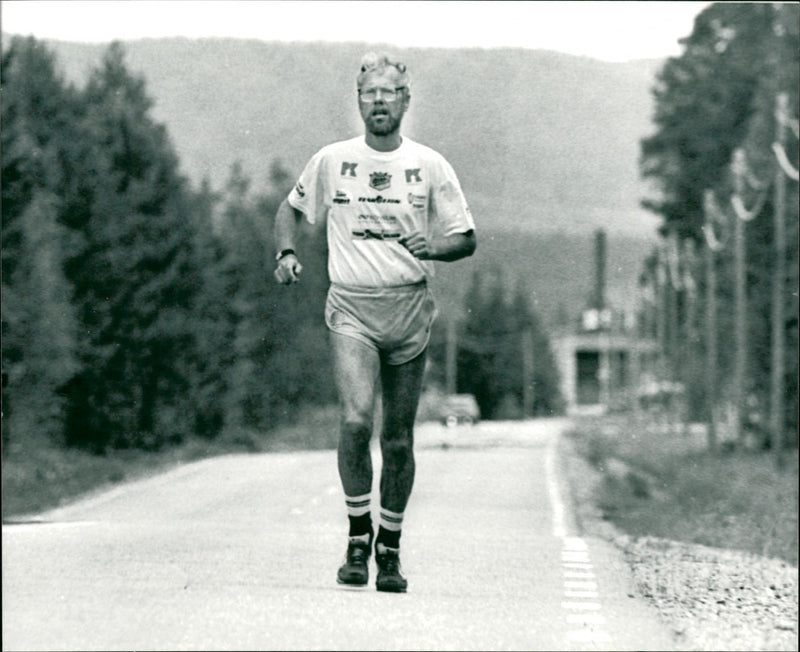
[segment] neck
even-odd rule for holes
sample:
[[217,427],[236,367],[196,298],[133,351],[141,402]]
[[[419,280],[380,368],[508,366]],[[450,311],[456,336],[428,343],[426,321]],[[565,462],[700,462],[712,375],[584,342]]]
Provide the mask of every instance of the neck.
[[398,129],[397,131],[384,135],[377,135],[367,131],[365,135],[366,143],[368,146],[377,151],[386,152],[392,151],[398,149],[402,143],[402,137]]

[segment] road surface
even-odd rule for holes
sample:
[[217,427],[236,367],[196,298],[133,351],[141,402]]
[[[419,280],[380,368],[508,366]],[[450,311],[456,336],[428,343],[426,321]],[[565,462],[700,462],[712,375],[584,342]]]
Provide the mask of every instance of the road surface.
[[339,588],[334,577],[345,551],[347,522],[333,451],[226,456],[193,463],[152,478],[134,482],[34,517],[33,522],[3,525],[2,569],[3,649],[126,650],[346,649],[351,650],[578,650],[669,649],[674,643],[648,607],[633,595],[630,574],[617,550],[605,541],[579,536],[573,524],[554,446],[567,421],[545,420],[449,428],[427,425],[417,431],[417,480],[404,523],[401,560],[410,585],[407,595],[375,592],[373,563],[369,588]]

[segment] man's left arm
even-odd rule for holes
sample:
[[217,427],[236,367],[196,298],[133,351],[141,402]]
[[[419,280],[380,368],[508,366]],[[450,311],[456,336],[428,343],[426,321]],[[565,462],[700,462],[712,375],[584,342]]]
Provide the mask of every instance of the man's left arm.
[[426,238],[423,234],[416,232],[400,239],[400,243],[413,255],[420,260],[435,260],[449,262],[455,261],[473,255],[477,245],[477,240],[474,229],[471,229],[463,233],[457,233],[447,236],[432,238]]

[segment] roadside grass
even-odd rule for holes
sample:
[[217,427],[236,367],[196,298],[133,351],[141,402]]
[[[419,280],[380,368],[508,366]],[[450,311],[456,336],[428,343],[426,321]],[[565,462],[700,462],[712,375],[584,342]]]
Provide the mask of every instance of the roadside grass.
[[712,452],[707,449],[704,432],[696,428],[679,431],[627,415],[615,415],[598,418],[578,420],[569,435],[577,452],[602,474],[600,485],[594,496],[595,506],[605,518],[623,532],[633,536],[651,536],[717,547],[741,550],[798,564],[798,457],[796,449],[789,455],[785,467],[779,470],[771,451],[733,450]]
[[123,481],[145,478],[189,462],[226,454],[331,449],[336,447],[338,417],[335,409],[326,407],[303,409],[296,424],[280,426],[267,432],[240,429],[226,432],[213,440],[193,438],[179,445],[152,452],[133,450],[111,451],[104,455],[95,455],[81,450],[61,448],[33,434],[4,447],[2,457],[2,517],[4,522],[22,519],[68,502],[83,495],[107,489]]

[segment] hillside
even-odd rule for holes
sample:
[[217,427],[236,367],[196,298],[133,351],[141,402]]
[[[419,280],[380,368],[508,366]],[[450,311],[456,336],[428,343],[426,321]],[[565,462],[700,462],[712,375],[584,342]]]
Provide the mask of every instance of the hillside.
[[[574,320],[586,306],[593,286],[594,256],[594,234],[590,233],[543,231],[534,233],[489,230],[480,234],[478,250],[473,258],[448,264],[437,264],[434,288],[443,315],[460,314],[463,309],[463,300],[467,289],[472,283],[474,273],[484,274],[498,269],[503,276],[510,298],[520,282],[527,290],[530,304],[550,328],[555,327],[562,313]],[[641,261],[650,251],[653,242],[647,239],[617,233],[607,236],[607,301],[616,309],[631,312],[636,306],[636,281],[641,268]]]
[[[398,52],[412,72],[412,104],[405,123],[405,133],[443,152],[457,171],[479,222],[501,228],[586,232],[601,226],[612,232],[652,236],[657,220],[638,205],[645,192],[637,170],[639,139],[651,131],[651,87],[660,62],[652,60],[615,64],[552,52],[515,49],[408,49]],[[234,160],[240,160],[259,186],[264,181],[271,161],[277,158],[295,174],[320,146],[362,131],[354,97],[354,76],[361,54],[375,45],[279,43],[244,40],[170,38],[125,42],[130,69],[144,76],[154,103],[153,116],[167,125],[186,174],[197,182],[206,174],[214,187],[221,187]],[[68,79],[80,84],[100,58],[106,46],[49,41]]]
[[[474,269],[485,270],[499,263],[511,287],[521,279],[529,289],[532,305],[551,324],[562,306],[571,316],[583,309],[591,284],[593,231],[600,226],[609,233],[608,293],[611,303],[620,309],[631,309],[640,262],[655,238],[656,218],[638,207],[645,192],[637,170],[639,139],[650,132],[651,88],[660,62],[652,60],[618,64],[552,52],[515,49],[479,50],[408,49],[397,52],[412,72],[412,104],[404,125],[406,134],[441,151],[456,168],[476,219],[480,244],[474,259],[439,267],[437,282],[443,312],[459,311]],[[360,44],[302,44],[223,39],[142,39],[125,43],[129,68],[145,77],[155,119],[166,124],[185,173],[197,184],[206,175],[214,188],[221,188],[234,161],[240,160],[258,188],[265,185],[270,164],[277,159],[296,175],[310,156],[324,144],[362,132],[354,95],[354,76],[362,53],[377,47]],[[81,86],[107,46],[50,41],[65,78]]]

